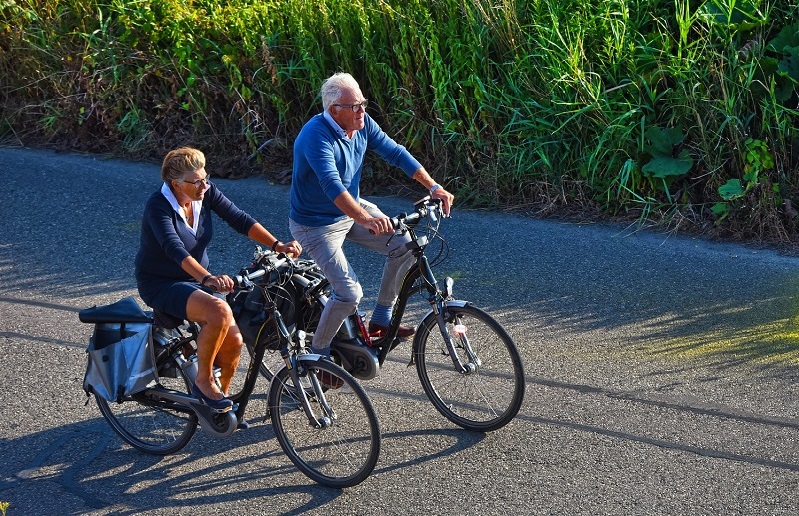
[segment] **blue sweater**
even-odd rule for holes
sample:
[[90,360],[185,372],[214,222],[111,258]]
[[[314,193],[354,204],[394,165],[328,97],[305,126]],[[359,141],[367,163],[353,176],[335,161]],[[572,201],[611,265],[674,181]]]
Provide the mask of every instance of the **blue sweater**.
[[212,211],[224,220],[236,231],[246,235],[256,222],[254,218],[238,208],[212,183],[204,196],[196,235],[192,233],[186,223],[175,211],[169,202],[159,190],[147,200],[142,219],[140,247],[135,260],[135,275],[140,288],[147,285],[148,280],[160,282],[166,279],[181,281],[193,280],[191,276],[182,269],[181,264],[186,257],[192,256],[207,270],[209,261],[206,251],[212,237]]
[[331,224],[346,217],[332,200],[347,190],[356,200],[360,198],[359,188],[366,150],[373,150],[388,163],[401,169],[410,177],[422,166],[403,146],[398,144],[387,135],[367,113],[365,117],[365,127],[354,134],[352,139],[342,136],[332,127],[321,113],[309,120],[301,130],[294,144],[293,174],[290,195],[290,218],[299,224],[315,227]]

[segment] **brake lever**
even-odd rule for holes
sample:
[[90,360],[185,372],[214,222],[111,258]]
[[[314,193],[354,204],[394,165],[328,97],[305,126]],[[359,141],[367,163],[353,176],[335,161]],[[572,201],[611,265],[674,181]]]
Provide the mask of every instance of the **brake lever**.
[[429,205],[428,206],[428,217],[433,223],[438,222],[438,217],[437,213],[439,210],[437,206]]

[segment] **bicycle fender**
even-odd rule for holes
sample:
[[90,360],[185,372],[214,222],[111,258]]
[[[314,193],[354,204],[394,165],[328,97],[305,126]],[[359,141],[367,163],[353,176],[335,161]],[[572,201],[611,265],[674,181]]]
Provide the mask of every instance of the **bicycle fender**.
[[320,354],[308,353],[309,354],[304,354],[298,357],[297,360],[299,362],[315,362],[326,359],[328,358],[325,356]]
[[[461,308],[466,306],[472,304],[470,301],[460,300],[448,300],[444,302],[444,307],[459,307]],[[421,320],[424,320],[434,312],[431,308],[424,316]]]
[[[315,362],[328,358],[319,354],[307,353],[309,354],[304,354],[297,357],[297,362]],[[280,368],[278,368],[273,377],[269,382],[269,388],[271,389],[272,382],[274,381],[278,374],[281,370],[287,367],[284,363]]]

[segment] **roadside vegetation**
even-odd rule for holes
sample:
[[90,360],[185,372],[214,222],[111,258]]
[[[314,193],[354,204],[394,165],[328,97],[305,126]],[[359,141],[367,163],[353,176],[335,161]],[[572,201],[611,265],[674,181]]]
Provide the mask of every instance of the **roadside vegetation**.
[[[259,173],[286,182],[293,139],[307,118],[321,109],[316,95],[322,80],[337,70],[349,71],[359,80],[370,103],[370,113],[464,203],[474,206],[521,210],[541,216],[619,217],[666,228],[776,244],[796,242],[799,216],[799,9],[795,0],[595,0],[347,0],[0,0],[0,141],[112,154],[139,159],[159,159],[168,148],[189,143],[208,151],[219,175],[235,177]],[[367,169],[369,188],[390,187],[393,175],[375,166]]]

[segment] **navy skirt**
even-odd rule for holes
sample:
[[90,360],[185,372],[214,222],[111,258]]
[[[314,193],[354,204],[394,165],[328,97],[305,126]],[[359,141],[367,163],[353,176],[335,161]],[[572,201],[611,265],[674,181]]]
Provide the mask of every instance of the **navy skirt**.
[[187,319],[186,313],[187,303],[190,296],[197,290],[208,291],[196,281],[180,281],[162,278],[149,278],[145,280],[141,279],[137,282],[139,293],[143,301],[150,307],[155,310],[161,311],[178,318],[185,320]]

